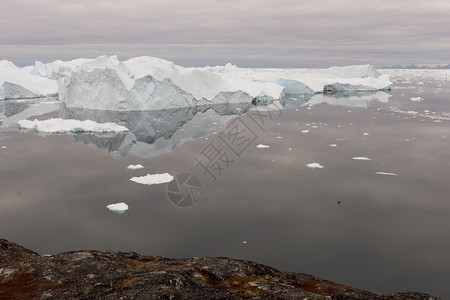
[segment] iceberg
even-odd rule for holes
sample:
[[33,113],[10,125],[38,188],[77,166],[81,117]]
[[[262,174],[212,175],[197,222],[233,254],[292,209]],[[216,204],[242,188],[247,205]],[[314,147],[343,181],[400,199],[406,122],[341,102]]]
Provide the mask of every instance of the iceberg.
[[53,72],[58,73],[59,98],[67,107],[121,111],[170,109],[220,104],[236,104],[241,103],[257,105],[269,105],[275,101],[285,104],[290,102],[284,100],[287,96],[296,95],[304,96],[327,92],[332,93],[340,93],[371,92],[390,89],[392,83],[386,74],[380,74],[370,65],[341,67],[334,67],[327,69],[261,69],[241,68],[228,64],[224,66],[196,68],[185,68],[168,61],[151,57],[139,57],[120,62],[115,56],[109,57],[103,56],[88,62],[68,65]]

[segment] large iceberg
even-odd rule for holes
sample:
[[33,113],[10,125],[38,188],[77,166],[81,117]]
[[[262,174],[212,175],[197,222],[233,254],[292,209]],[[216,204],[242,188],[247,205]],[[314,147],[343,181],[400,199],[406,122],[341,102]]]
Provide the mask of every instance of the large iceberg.
[[32,98],[58,94],[59,99],[69,108],[78,108],[119,111],[132,111],[174,109],[189,107],[235,104],[269,105],[275,100],[283,104],[293,95],[305,97],[320,93],[353,94],[360,91],[371,92],[390,89],[392,83],[387,75],[380,75],[372,65],[363,65],[340,67],[333,67],[326,69],[308,69],[242,68],[229,64],[223,66],[195,68],[186,68],[165,60],[148,56],[133,58],[122,62],[115,56],[101,56],[95,59],[80,59],[64,62],[59,60],[46,64],[37,61],[34,66],[20,68],[7,61],[0,61],[0,99],[23,98]]

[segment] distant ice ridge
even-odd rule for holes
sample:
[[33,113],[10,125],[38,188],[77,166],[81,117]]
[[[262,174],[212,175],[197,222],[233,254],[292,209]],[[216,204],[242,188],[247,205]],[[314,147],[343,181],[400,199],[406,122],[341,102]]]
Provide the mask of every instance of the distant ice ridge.
[[[223,66],[196,68],[185,68],[168,61],[152,57],[137,57],[121,62],[114,56],[102,56],[95,59],[79,59],[67,62],[57,61],[47,64],[36,62],[34,66],[19,68],[6,61],[0,62],[0,85],[7,83],[0,91],[0,99],[15,97],[25,98],[59,92],[59,97],[68,107],[120,111],[153,110],[200,106],[204,105],[248,103],[267,105],[278,99],[283,104],[286,94],[305,95],[326,92],[339,92],[376,91],[389,89],[391,85],[388,75],[381,75],[370,65],[335,67],[327,69],[260,69],[242,68],[229,64]],[[45,81],[44,85],[35,85],[53,87],[48,91],[33,91],[30,85],[23,84],[18,80],[10,80],[10,68],[14,69],[32,82]],[[18,85],[12,88],[9,83]],[[27,89],[18,91],[19,87]],[[58,89],[55,85],[58,80]]]

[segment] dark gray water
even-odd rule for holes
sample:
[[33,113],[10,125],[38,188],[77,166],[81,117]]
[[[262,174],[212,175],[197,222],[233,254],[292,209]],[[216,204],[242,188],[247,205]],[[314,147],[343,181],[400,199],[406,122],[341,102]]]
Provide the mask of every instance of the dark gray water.
[[[446,80],[398,81],[386,103],[368,95],[358,98],[338,98],[320,96],[293,101],[288,109],[268,112],[259,109],[237,117],[229,114],[245,112],[246,108],[221,108],[198,112],[186,110],[152,113],[117,114],[62,110],[40,116],[42,120],[52,116],[96,118],[100,121],[116,118],[117,122],[132,127],[132,134],[103,136],[93,135],[46,135],[18,130],[13,124],[0,126],[0,151],[0,236],[43,254],[79,249],[124,250],[169,257],[222,256],[251,260],[284,270],[308,273],[341,283],[378,292],[415,290],[446,298],[450,297],[450,137],[450,88]],[[203,191],[191,207],[177,207],[168,199],[167,184],[147,186],[130,182],[130,177],[165,172],[172,174],[188,173],[197,176]],[[28,105],[3,102],[4,119],[26,109]],[[131,208],[122,215],[107,210],[106,205],[125,201]],[[128,164],[144,164],[145,170],[126,170]],[[203,167],[214,154],[218,155],[207,171]],[[309,169],[306,164],[318,162],[325,168]],[[418,102],[409,100],[419,96],[425,100]],[[366,157],[372,160],[354,160],[353,157]],[[269,148],[256,148],[258,144],[269,145]],[[179,194],[188,193],[183,186]]]

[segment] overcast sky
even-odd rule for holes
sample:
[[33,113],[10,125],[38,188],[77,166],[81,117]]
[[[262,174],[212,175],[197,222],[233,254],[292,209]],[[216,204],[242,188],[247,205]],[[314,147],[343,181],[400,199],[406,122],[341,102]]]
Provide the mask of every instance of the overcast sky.
[[399,64],[450,64],[450,1],[444,0],[273,0],[158,0],[0,0],[0,59],[8,59],[19,65],[31,64],[36,60],[47,62],[57,59],[65,60],[81,57],[94,57],[104,54],[117,54],[121,60],[136,56],[147,55],[168,59],[185,66],[217,65],[230,62],[239,66],[304,67],[325,67],[335,65],[370,63],[379,66]]

